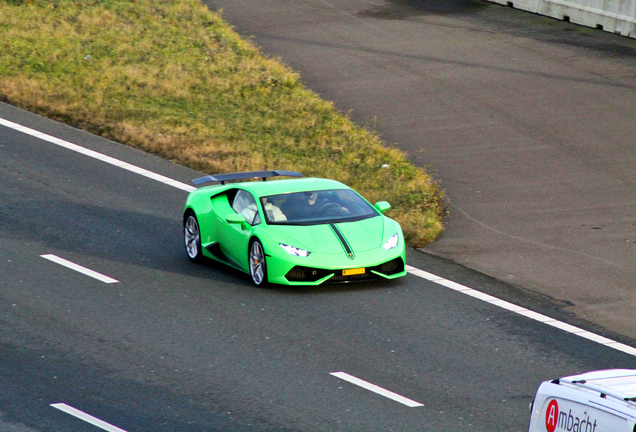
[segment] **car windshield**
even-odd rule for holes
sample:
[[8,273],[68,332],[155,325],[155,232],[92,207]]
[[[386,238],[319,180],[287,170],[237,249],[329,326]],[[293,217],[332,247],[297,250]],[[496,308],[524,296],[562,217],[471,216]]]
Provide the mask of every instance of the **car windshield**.
[[274,195],[261,198],[261,203],[267,224],[308,225],[362,220],[379,215],[376,209],[351,189],[337,189],[336,190],[312,191]]

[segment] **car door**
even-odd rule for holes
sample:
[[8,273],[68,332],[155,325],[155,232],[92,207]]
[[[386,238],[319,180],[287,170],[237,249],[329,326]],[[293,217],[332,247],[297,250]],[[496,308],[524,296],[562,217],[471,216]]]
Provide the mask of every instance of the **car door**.
[[232,209],[238,214],[245,216],[245,223],[230,223],[225,220],[225,229],[221,230],[220,238],[220,242],[225,252],[226,256],[238,266],[244,270],[248,270],[248,251],[249,241],[252,236],[254,228],[262,222],[259,214],[256,200],[251,193],[240,188],[234,197],[232,204]]

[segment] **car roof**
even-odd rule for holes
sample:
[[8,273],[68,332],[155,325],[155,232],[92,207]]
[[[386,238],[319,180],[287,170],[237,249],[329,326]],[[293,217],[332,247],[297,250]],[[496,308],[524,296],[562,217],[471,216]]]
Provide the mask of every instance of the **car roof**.
[[[307,191],[338,189],[351,189],[343,183],[334,180],[315,178],[301,178],[299,179],[287,179],[281,180],[259,181],[228,183],[222,186],[225,190],[235,188],[239,188],[247,190],[259,197],[280,194]],[[201,188],[201,189],[214,188],[218,188],[220,185],[214,185]]]
[[634,400],[636,397],[636,370],[628,369],[610,369],[608,370],[594,371],[572,376],[565,377],[558,380],[559,383],[566,383],[581,387],[625,400]]

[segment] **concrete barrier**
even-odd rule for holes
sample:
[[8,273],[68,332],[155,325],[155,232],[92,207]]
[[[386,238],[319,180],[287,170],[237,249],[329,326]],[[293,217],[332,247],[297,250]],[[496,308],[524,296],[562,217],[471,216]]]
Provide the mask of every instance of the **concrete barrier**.
[[629,37],[636,38],[636,0],[513,0],[488,0],[492,2],[551,17],[594,28],[598,28],[613,33]]

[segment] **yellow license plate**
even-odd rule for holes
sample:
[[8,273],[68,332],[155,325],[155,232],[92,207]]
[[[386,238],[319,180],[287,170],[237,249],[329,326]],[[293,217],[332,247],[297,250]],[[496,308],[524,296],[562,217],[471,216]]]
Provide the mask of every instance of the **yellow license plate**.
[[356,268],[354,269],[346,269],[342,271],[342,275],[345,276],[351,275],[364,274],[365,272],[365,268]]

